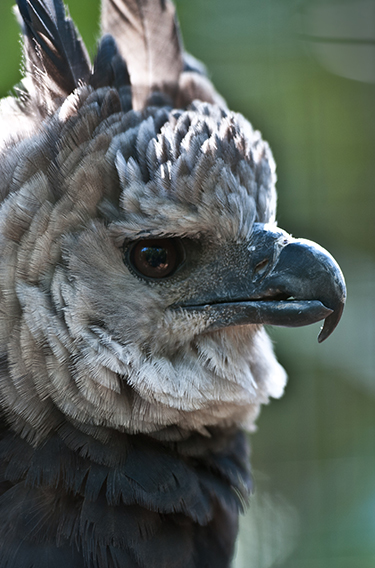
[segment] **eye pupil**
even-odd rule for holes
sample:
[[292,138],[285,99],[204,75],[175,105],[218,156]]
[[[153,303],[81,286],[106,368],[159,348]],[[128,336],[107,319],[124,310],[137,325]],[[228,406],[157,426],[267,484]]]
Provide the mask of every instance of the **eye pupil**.
[[129,260],[130,265],[142,276],[149,278],[158,279],[164,278],[172,274],[183,261],[183,250],[181,245],[177,239],[154,239],[137,241],[130,249]]
[[150,269],[154,269],[162,271],[166,269],[168,265],[168,253],[166,249],[161,247],[153,246],[145,246],[140,249],[139,255],[139,261],[146,266],[150,267]]

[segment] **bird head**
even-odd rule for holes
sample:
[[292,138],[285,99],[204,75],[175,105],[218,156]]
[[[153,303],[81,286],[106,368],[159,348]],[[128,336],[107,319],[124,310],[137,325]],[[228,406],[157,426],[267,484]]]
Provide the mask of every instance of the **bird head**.
[[1,398],[15,429],[36,442],[66,419],[99,437],[111,428],[132,433],[169,431],[170,438],[195,430],[205,434],[210,426],[239,426],[252,429],[261,404],[282,394],[287,375],[277,361],[262,324],[297,326],[326,320],[320,338],[325,340],[339,321],[345,300],[345,285],[339,266],[329,254],[313,242],[294,239],[276,225],[275,163],[268,145],[241,114],[230,112],[203,73],[198,63],[183,53],[171,2],[106,0],[102,13],[103,36],[92,68],[79,36],[59,0],[18,0],[25,40],[26,78],[17,98],[5,98],[0,109],[3,122],[1,194],[4,198],[0,213],[4,261],[1,275],[3,335],[1,342],[6,369],[0,381]]

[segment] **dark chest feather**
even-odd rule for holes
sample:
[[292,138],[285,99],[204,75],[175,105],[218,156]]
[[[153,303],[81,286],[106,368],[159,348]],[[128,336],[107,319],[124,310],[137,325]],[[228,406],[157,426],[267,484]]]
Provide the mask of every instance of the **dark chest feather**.
[[251,483],[248,467],[248,455],[245,437],[241,432],[226,434],[215,430],[210,438],[195,435],[180,443],[163,443],[144,436],[133,436],[112,432],[110,441],[104,444],[67,426],[36,449],[4,427],[0,448],[1,469],[0,486],[0,504],[1,512],[0,540],[3,544],[0,568],[146,568],[225,568],[229,566],[237,530],[238,513],[250,489]]

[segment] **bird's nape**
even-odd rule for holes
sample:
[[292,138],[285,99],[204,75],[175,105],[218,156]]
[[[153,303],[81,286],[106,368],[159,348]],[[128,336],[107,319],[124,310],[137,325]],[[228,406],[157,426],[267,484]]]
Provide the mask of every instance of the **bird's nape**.
[[315,243],[291,237],[276,226],[275,166],[269,146],[242,116],[229,110],[208,79],[201,64],[184,52],[172,3],[168,0],[102,0],[102,37],[92,66],[83,42],[60,0],[17,0],[24,39],[25,77],[16,95],[1,101],[0,222],[1,261],[0,274],[0,455],[0,568],[123,568],[157,568],[229,568],[240,514],[252,488],[245,430],[252,431],[261,405],[282,394],[287,376],[277,361],[263,324],[295,326],[326,320],[319,339],[325,339],[339,322],[345,300],[345,282],[336,261]]

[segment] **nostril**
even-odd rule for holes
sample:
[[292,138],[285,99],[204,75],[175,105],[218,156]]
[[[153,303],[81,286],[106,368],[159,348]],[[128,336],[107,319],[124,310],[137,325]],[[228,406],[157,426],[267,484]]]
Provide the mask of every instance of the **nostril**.
[[254,276],[263,274],[267,267],[269,263],[269,259],[264,259],[255,266],[254,271]]

